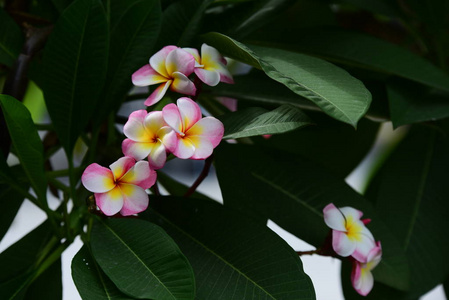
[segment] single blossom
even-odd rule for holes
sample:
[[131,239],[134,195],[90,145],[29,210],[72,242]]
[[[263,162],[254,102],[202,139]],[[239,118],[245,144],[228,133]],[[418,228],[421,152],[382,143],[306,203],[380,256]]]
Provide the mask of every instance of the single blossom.
[[160,111],[155,111],[148,113],[144,110],[139,110],[130,114],[129,118],[124,127],[124,133],[127,138],[122,142],[122,151],[126,156],[130,156],[137,160],[141,160],[148,156],[149,165],[153,169],[159,169],[163,167],[166,161],[168,151],[176,146],[177,140],[176,132],[171,129],[165,122]]
[[188,98],[182,97],[177,100],[177,105],[172,103],[165,106],[162,111],[165,122],[177,132],[177,143],[172,152],[175,156],[184,159],[190,158],[193,159],[204,159],[208,157],[212,154],[213,150],[220,142],[224,133],[224,128],[222,123],[217,119],[213,117],[206,117],[202,118],[200,107],[195,102]]
[[110,216],[119,212],[124,216],[135,214],[145,210],[148,206],[149,201],[148,196],[145,190],[151,187],[156,182],[156,172],[150,169],[148,162],[144,161],[140,161],[136,162],[133,158],[124,156],[110,165],[110,169],[101,166],[95,163],[88,166],[83,173],[81,180],[86,189],[94,193],[97,205],[105,215]]
[[323,210],[325,223],[332,229],[332,245],[335,252],[339,255],[345,257],[350,256],[350,255],[360,262],[366,262],[369,253],[375,246],[374,238],[372,234],[365,226],[364,222],[360,219],[364,213],[351,207],[338,208],[332,203],[326,206]]
[[371,271],[377,266],[381,259],[382,255],[382,251],[380,242],[377,242],[375,247],[368,254],[366,263],[362,263],[356,260],[353,260],[353,267],[351,275],[351,281],[354,288],[359,294],[365,296],[372,290],[374,283],[374,279]]
[[201,57],[199,54],[198,50],[193,48],[182,48],[191,54],[192,54],[195,59],[195,67],[194,71],[195,73],[201,81],[210,86],[216,86],[220,81],[223,82],[232,84],[234,81],[231,75],[226,66],[227,63],[223,56],[214,48],[204,43],[201,47]]
[[160,101],[168,89],[169,88],[174,91],[179,93],[193,96],[196,92],[196,86],[189,80],[188,76],[194,72],[195,60],[191,54],[182,49],[175,46],[166,46],[151,57],[148,64],[142,67],[132,75],[132,81],[135,86],[145,86],[159,84],[159,85],[146,100],[143,104],[150,106]]

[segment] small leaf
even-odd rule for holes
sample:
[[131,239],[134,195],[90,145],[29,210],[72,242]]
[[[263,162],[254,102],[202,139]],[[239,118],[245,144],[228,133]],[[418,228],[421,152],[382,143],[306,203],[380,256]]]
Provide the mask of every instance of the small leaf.
[[92,254],[102,269],[121,291],[136,298],[169,299],[193,299],[195,292],[195,282],[190,264],[170,237],[159,227],[151,223],[134,219],[112,219],[94,223],[91,240],[92,248]]
[[0,64],[4,64],[8,66],[12,66],[20,52],[23,42],[23,35],[21,30],[11,17],[0,7]]
[[250,108],[231,113],[219,117],[219,119],[223,122],[225,130],[224,139],[231,139],[254,136],[261,135],[268,135],[282,133],[306,126],[311,124],[310,119],[300,110],[290,105],[283,105],[270,112],[261,108]]

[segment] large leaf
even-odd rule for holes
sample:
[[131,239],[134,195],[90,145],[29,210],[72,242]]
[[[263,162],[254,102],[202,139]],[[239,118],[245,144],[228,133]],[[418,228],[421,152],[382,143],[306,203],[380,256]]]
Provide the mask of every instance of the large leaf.
[[8,14],[0,6],[0,64],[4,64],[11,67],[14,62],[19,54],[23,43],[23,35],[20,28]]
[[374,220],[368,226],[377,240],[381,240],[384,250],[382,263],[375,269],[375,279],[400,289],[408,289],[408,264],[397,240],[377,215],[370,203],[348,186],[343,179],[334,176],[327,170],[298,156],[295,157],[286,152],[269,150],[265,153],[261,151],[262,147],[235,145],[221,145],[216,152],[216,163],[217,173],[225,205],[265,218],[270,219],[293,234],[317,247],[323,245],[329,230],[324,222],[322,210],[327,204],[332,203],[339,207],[350,206],[358,209],[364,212],[366,217]]
[[46,45],[43,62],[43,88],[46,104],[56,132],[70,158],[76,140],[87,124],[94,111],[97,100],[105,79],[109,37],[105,12],[100,0],[76,0],[63,13],[57,23]]
[[[8,184],[0,184],[0,201],[2,208],[0,211],[0,242],[5,235],[14,219],[19,209],[23,202],[24,198],[21,194],[16,191]],[[27,185],[21,185],[26,191],[27,189]]]
[[246,216],[230,210],[215,202],[193,199],[161,197],[153,199],[153,209],[143,215],[163,227],[174,239],[188,258],[194,270],[197,283],[197,299],[211,300],[228,299],[315,299],[314,289],[308,276],[304,273],[300,259],[287,243],[265,226],[260,224],[254,223]]
[[379,214],[397,237],[411,264],[411,285],[410,298],[416,298],[443,281],[449,275],[449,261],[445,258],[449,252],[449,237],[446,232],[449,227],[449,219],[447,213],[449,209],[449,187],[447,180],[449,169],[449,147],[447,136],[431,129],[423,128],[415,128],[399,146],[378,174],[368,189],[367,196],[372,199]]
[[121,292],[100,268],[92,256],[86,245],[84,245],[73,258],[72,263],[72,276],[75,284],[83,300],[127,300],[132,299]]
[[28,288],[24,298],[27,300],[39,299],[52,300],[61,300],[63,295],[62,290],[62,271],[61,258],[60,258],[55,262],[47,269],[34,280]]
[[0,105],[3,111],[7,125],[15,151],[26,174],[34,190],[40,199],[46,199],[46,194],[47,184],[44,169],[43,146],[33,122],[30,113],[22,103],[12,97],[5,95],[0,95]]
[[338,67],[323,60],[298,53],[272,48],[256,46],[248,47],[226,36],[216,33],[209,33],[203,37],[210,44],[227,56],[240,60],[262,70],[271,78],[283,84],[297,94],[310,100],[320,107],[326,113],[339,120],[355,126],[360,118],[365,114],[371,101],[371,94],[360,81]]
[[254,136],[261,135],[269,135],[287,132],[311,124],[310,120],[301,110],[290,105],[283,105],[272,111],[268,111],[262,108],[250,108],[231,113],[224,115],[219,118],[224,124],[225,132],[223,138],[226,139],[231,139]]
[[169,299],[193,299],[195,292],[195,282],[190,264],[170,237],[159,227],[151,223],[134,219],[112,219],[108,220],[95,222],[92,232],[91,244],[92,248],[92,254],[102,269],[121,291],[136,298]]

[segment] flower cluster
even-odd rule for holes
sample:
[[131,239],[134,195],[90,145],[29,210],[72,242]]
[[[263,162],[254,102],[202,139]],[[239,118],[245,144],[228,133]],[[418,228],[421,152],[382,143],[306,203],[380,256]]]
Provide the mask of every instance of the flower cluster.
[[[213,117],[202,117],[201,109],[191,98],[181,97],[175,102],[167,105],[160,111],[154,111],[138,110],[131,113],[123,129],[123,133],[126,137],[122,143],[122,151],[125,156],[110,165],[109,169],[94,163],[87,167],[82,176],[82,182],[86,189],[94,193],[96,204],[105,215],[110,216],[119,213],[124,216],[135,214],[145,210],[148,206],[148,196],[145,190],[149,188],[155,184],[157,175],[155,171],[163,167],[170,153],[179,158],[200,160],[208,158],[221,141],[224,133],[223,124],[217,119]],[[220,81],[233,84],[233,79],[226,67],[226,61],[215,48],[202,44],[200,57],[198,50],[191,48],[179,48],[175,46],[166,46],[150,58],[149,63],[138,70],[132,75],[132,82],[138,86],[160,84],[143,103],[150,106],[161,100],[168,88],[176,92],[192,96],[196,95],[198,88],[188,77],[194,73],[200,81],[211,86],[216,86]]]
[[343,257],[350,257],[353,263],[353,267],[351,277],[352,284],[355,290],[361,295],[366,296],[372,289],[374,282],[373,276],[371,272],[381,260],[382,252],[380,241],[376,242],[372,234],[366,226],[371,221],[368,219],[361,219],[364,213],[351,207],[346,207],[338,208],[332,203],[326,206],[323,210],[324,218],[326,225],[332,229],[332,248],[337,254]]

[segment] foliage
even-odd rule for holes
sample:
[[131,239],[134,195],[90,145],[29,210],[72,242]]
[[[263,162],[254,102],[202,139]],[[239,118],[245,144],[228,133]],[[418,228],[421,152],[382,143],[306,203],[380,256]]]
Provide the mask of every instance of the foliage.
[[[448,289],[449,213],[449,40],[448,1],[296,0],[53,0],[31,1],[0,1],[0,204],[0,238],[4,238],[25,198],[44,212],[47,220],[0,254],[0,299],[62,299],[61,256],[78,236],[84,244],[72,261],[72,276],[82,299],[316,299],[316,291],[301,262],[302,249],[293,249],[266,225],[268,219],[317,248],[312,254],[333,256],[343,261],[341,281],[346,299],[362,299],[350,286],[350,262],[373,275],[376,284],[367,299],[416,299],[440,283]],[[370,260],[361,262],[330,246],[332,237],[345,233],[322,210],[344,211],[342,222],[370,230],[376,241],[375,270]],[[382,152],[367,171],[366,193],[356,192],[343,180],[371,150],[380,129],[385,121],[406,132],[392,147]],[[163,169],[166,160],[202,160],[203,171],[191,186],[185,186]],[[222,205],[195,190],[214,166],[223,198]],[[53,158],[56,151],[63,150],[68,167],[55,164]],[[362,212],[369,222],[346,212],[348,206]],[[37,123],[35,115],[48,110],[47,122]],[[50,193],[61,201],[55,209],[49,206]],[[129,117],[122,114],[130,105],[138,108]],[[156,55],[163,69],[148,61]],[[152,81],[146,78],[150,73],[159,78]],[[228,57],[226,67],[220,56]],[[112,202],[117,194],[121,203]]]

